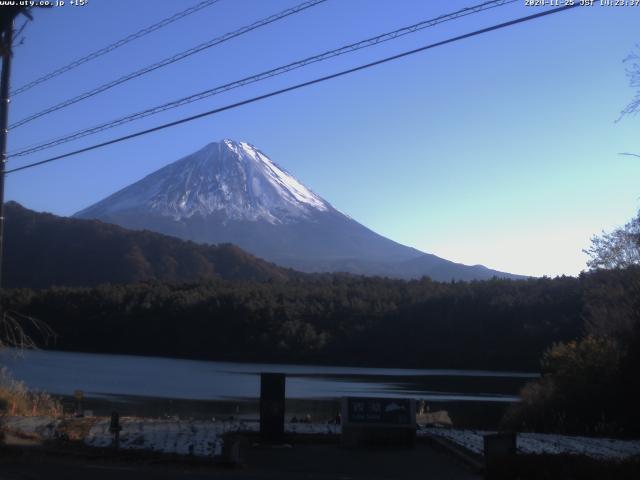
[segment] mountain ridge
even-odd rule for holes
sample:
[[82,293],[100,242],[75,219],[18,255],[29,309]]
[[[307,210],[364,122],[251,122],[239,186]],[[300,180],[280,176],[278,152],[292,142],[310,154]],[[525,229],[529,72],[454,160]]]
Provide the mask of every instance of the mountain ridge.
[[282,266],[308,272],[345,272],[357,274],[388,276],[407,279],[427,276],[439,281],[486,279],[493,277],[520,278],[524,277],[477,266],[461,265],[398,243],[374,232],[338,210],[329,202],[319,196],[261,151],[249,143],[225,139],[212,143],[154,172],[75,214],[75,218],[94,218],[135,230],[147,229],[186,240],[209,244],[232,243],[257,256]]
[[93,286],[104,283],[125,284],[145,281],[190,282],[212,279],[259,281],[283,281],[302,276],[299,272],[283,268],[258,258],[231,244],[224,244],[216,246],[200,245],[150,231],[131,231],[119,226],[95,220],[74,219],[30,210],[15,202],[6,202],[5,207],[6,224],[5,235],[5,253],[3,267],[3,284],[10,288],[43,288],[51,286]]

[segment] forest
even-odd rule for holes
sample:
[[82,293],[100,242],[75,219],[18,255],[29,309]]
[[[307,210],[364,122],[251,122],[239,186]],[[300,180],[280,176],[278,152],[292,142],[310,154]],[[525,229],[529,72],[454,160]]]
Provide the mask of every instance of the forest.
[[583,334],[585,322],[594,323],[598,312],[611,298],[607,289],[616,289],[623,274],[639,281],[640,271],[629,270],[585,273],[578,278],[568,277],[467,282],[436,282],[426,279],[408,281],[334,274],[318,275],[289,280],[247,281],[212,280],[190,283],[151,282],[125,285],[108,284],[90,288],[56,287],[41,290],[15,289],[5,291],[2,301],[8,310],[33,317],[49,325],[56,335],[44,348],[80,351],[124,353],[220,360],[290,362],[376,366],[475,368],[539,371],[541,355],[552,343],[568,341]]
[[27,331],[45,348],[87,352],[122,353],[216,360],[329,364],[390,367],[491,369],[538,372],[543,376],[527,384],[521,392],[522,402],[512,405],[503,421],[503,428],[576,434],[627,436],[640,432],[638,365],[640,360],[640,266],[631,265],[624,268],[599,269],[573,277],[465,282],[435,282],[427,278],[411,281],[333,274],[306,276],[288,280],[244,281],[213,280],[191,283],[154,282],[90,287],[52,287],[44,290],[14,289],[3,292],[2,302],[8,312],[45,322],[55,333],[55,338],[38,338],[38,330]]

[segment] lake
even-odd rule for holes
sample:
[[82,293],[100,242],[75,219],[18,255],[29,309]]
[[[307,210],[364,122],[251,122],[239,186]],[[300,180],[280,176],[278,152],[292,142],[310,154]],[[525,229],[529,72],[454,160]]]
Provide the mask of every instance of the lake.
[[82,390],[87,398],[112,397],[137,397],[194,400],[251,400],[259,397],[259,372],[279,372],[287,374],[286,393],[288,399],[334,399],[345,396],[407,397],[432,401],[497,402],[512,402],[517,400],[517,391],[529,380],[539,376],[534,373],[469,370],[370,368],[200,361],[168,358],[67,352],[38,350],[24,352],[19,355],[12,351],[0,352],[0,363],[9,369],[13,377],[24,382],[28,387],[58,395],[71,396],[75,390]]

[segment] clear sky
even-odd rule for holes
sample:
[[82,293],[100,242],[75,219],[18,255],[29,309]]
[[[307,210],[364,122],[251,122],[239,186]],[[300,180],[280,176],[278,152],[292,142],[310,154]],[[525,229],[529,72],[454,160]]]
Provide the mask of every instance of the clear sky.
[[[33,209],[68,216],[159,168],[221,138],[231,138],[252,143],[343,212],[388,238],[452,260],[528,275],[574,275],[586,268],[583,250],[592,234],[626,223],[640,207],[640,158],[618,152],[640,152],[640,117],[616,118],[633,96],[622,61],[640,41],[640,7],[595,7],[575,9],[438,48],[358,73],[137,139],[8,176],[6,197]],[[404,0],[332,0],[235,39],[9,132],[11,151],[340,46],[481,2]],[[294,0],[221,0],[220,2],[12,99],[12,122],[141,67],[299,3]],[[85,7],[68,6],[38,11],[24,30],[25,42],[15,49],[12,84],[16,87],[90,52],[194,4],[198,0],[89,0]],[[521,2],[431,28],[397,40],[246,87],[25,158],[9,160],[9,168],[236,101],[540,10]]]

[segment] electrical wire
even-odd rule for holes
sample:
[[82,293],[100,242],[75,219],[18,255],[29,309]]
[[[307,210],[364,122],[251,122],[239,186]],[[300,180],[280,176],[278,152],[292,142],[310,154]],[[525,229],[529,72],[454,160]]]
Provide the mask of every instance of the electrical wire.
[[431,49],[458,41],[515,25],[581,6],[575,3],[530,15],[488,27],[431,44],[342,71],[288,87],[218,108],[187,117],[144,130],[70,152],[8,170],[6,174],[13,173],[42,165],[114,144],[202,118],[249,104],[343,76],[425,51]]
[[12,91],[10,95],[15,96],[28,90],[38,85],[76,68],[83,64],[95,59],[131,42],[145,36],[170,24],[192,14],[219,2],[221,0],[204,0],[189,8],[164,19],[152,25],[127,36],[113,43],[88,54],[34,80]]
[[60,137],[42,142],[29,146],[10,154],[9,158],[24,156],[107,130],[134,121],[207,98],[237,88],[261,81],[312,64],[392,40],[449,21],[515,2],[520,0],[492,0],[448,14],[443,15],[351,44],[297,61],[229,83],[138,112]]
[[66,100],[20,120],[9,126],[9,129],[14,129],[24,125],[36,119],[74,104],[99,94],[116,86],[144,75],[166,66],[184,59],[204,50],[220,44],[249,32],[310,8],[328,0],[308,0],[303,3],[270,16],[249,25],[215,38],[155,63],[111,81],[93,89]]

